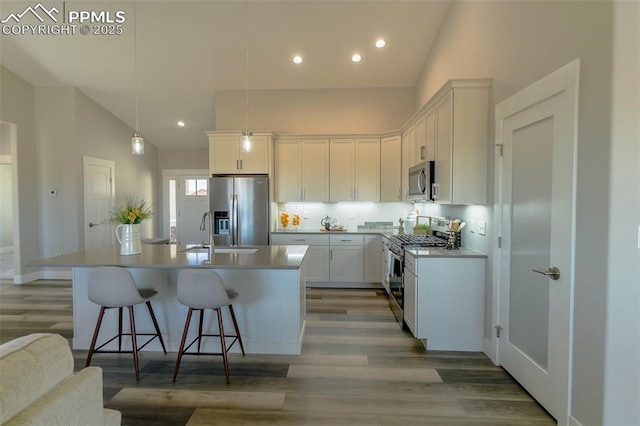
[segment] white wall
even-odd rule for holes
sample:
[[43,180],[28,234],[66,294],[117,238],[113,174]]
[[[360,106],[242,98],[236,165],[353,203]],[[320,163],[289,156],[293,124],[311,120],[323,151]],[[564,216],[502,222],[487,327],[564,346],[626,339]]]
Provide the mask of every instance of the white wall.
[[[293,133],[300,134],[327,133],[331,134],[366,133],[378,133],[398,129],[415,111],[415,100],[412,88],[372,88],[368,89],[337,89],[263,90],[249,91],[249,127],[254,130],[271,130],[281,134]],[[210,130],[240,130],[245,128],[245,92],[240,90],[234,91],[217,91],[215,95],[216,129]]]
[[[577,222],[576,251],[573,395],[571,411],[575,419],[583,424],[602,424],[603,418],[607,269],[608,212],[609,162],[613,12],[613,2],[586,2],[556,1],[552,2],[523,1],[519,2],[452,2],[431,52],[426,61],[417,85],[417,105],[422,105],[448,78],[491,77],[493,81],[490,103],[490,144],[494,138],[494,105],[578,57],[581,59],[578,147]],[[489,193],[493,195],[493,149],[490,149]],[[492,223],[492,208],[487,208],[485,213]],[[632,274],[629,270],[620,273]]]
[[[204,149],[158,149],[158,158],[159,170],[170,169],[209,169],[209,153],[208,148]],[[205,141],[207,137],[204,133],[202,136]]]
[[638,245],[640,218],[640,20],[640,2],[616,2],[615,7],[614,23],[613,90],[610,174],[609,221],[607,295],[607,326],[606,333],[604,425],[640,425],[640,323],[640,251]]
[[16,151],[12,153],[12,160],[16,161],[18,190],[17,199],[17,208],[19,212],[19,227],[14,236],[14,253],[17,263],[15,274],[19,283],[23,278],[28,279],[29,274],[38,270],[31,268],[23,266],[28,262],[38,259],[40,237],[38,230],[38,193],[36,151],[35,118],[35,96],[33,86],[3,66],[0,66],[0,120],[15,124],[17,129],[17,137]]

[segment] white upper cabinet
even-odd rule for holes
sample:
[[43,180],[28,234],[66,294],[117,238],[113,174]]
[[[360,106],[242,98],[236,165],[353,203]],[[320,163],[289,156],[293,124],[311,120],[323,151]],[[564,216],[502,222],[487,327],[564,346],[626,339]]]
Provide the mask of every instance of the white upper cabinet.
[[275,144],[275,201],[280,202],[296,201],[329,202],[329,140],[320,138],[310,138],[308,139],[278,139]]
[[400,135],[396,135],[382,138],[380,143],[381,153],[380,180],[381,184],[380,189],[380,202],[397,202],[402,201],[402,183],[401,179],[402,173],[402,143]]
[[469,81],[450,81],[439,94],[435,106],[435,148],[434,152],[435,164],[435,203],[461,205],[486,204],[486,194],[488,142],[488,98],[489,80],[477,80]]
[[411,125],[402,135],[401,141],[402,145],[401,160],[402,174],[401,178],[402,186],[402,201],[409,202],[408,189],[409,183],[408,178],[409,168],[414,165],[413,162],[413,155],[414,139],[415,127]]
[[344,139],[330,139],[330,202],[351,201],[371,201],[376,202],[380,201],[380,138],[362,138],[356,139],[346,138]]
[[243,148],[242,137],[241,133],[215,132],[208,132],[209,144],[209,162],[210,174],[269,174],[270,145],[272,141],[272,136],[265,134],[253,134],[251,148],[248,152]]

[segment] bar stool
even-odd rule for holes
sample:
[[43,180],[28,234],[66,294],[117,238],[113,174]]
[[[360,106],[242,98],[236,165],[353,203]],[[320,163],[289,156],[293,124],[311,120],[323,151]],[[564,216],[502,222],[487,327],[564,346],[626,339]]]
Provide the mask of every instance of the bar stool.
[[[179,302],[189,308],[174,372],[173,381],[175,382],[183,355],[222,355],[227,384],[230,383],[227,353],[236,341],[239,342],[243,356],[245,355],[243,344],[231,300],[237,297],[237,293],[225,289],[222,279],[216,272],[206,269],[186,269],[179,272],[177,287],[177,298]],[[219,334],[203,334],[203,315],[205,309],[211,309],[217,312],[218,328]],[[203,337],[220,337],[221,353],[201,352],[201,341]],[[185,344],[193,311],[200,311],[199,324],[197,337],[185,348]],[[228,306],[236,333],[235,335],[225,335],[223,325],[221,307]],[[187,352],[192,345],[197,342],[197,352]],[[227,348],[225,338],[235,338]]]
[[[149,299],[158,293],[153,289],[138,289],[130,272],[126,268],[111,266],[97,267],[90,272],[88,283],[88,296],[89,300],[101,306],[86,363],[87,368],[89,366],[94,353],[133,353],[136,381],[139,381],[139,371],[138,352],[154,339],[158,338],[165,354],[167,353],[161,333]],[[118,308],[118,334],[96,348],[96,343],[102,323],[105,311],[114,308]],[[135,326],[134,305],[145,303],[147,307],[155,329],[156,333],[137,333]],[[123,307],[128,307],[130,326],[130,333],[123,333]],[[122,351],[122,336],[131,336],[132,346],[132,351]],[[100,350],[105,346],[117,338],[118,340],[118,350]],[[139,347],[137,343],[137,336],[152,336],[147,342]]]

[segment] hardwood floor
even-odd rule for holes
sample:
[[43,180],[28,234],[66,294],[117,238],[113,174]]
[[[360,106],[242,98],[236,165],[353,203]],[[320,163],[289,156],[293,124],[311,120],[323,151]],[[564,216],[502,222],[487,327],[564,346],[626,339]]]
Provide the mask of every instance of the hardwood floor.
[[[177,383],[171,382],[176,353],[142,353],[140,357],[140,381],[136,383],[130,354],[97,354],[92,364],[103,368],[105,405],[123,412],[123,425],[351,425],[543,425],[556,423],[504,370],[496,366],[482,353],[426,351],[421,344],[399,328],[388,306],[384,292],[364,289],[308,289],[306,334],[302,354],[298,356],[252,355],[230,354],[231,384],[227,386],[220,357],[196,356],[183,359]],[[73,333],[70,281],[39,281],[18,286],[0,279],[0,343],[33,332],[54,332],[71,339]],[[86,351],[74,351],[76,371],[84,366]]]

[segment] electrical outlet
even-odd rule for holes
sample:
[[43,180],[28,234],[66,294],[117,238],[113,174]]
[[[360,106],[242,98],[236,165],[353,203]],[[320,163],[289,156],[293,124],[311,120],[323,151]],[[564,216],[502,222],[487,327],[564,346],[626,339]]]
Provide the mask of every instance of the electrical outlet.
[[470,233],[475,233],[476,231],[476,225],[475,220],[471,219],[469,224],[470,226]]
[[303,213],[303,217],[304,219],[308,219],[309,217],[309,211],[306,211],[306,209]]
[[353,211],[349,211],[349,219],[355,219],[355,212]]
[[478,224],[478,231],[479,235],[484,236],[486,235],[486,221],[479,221]]

